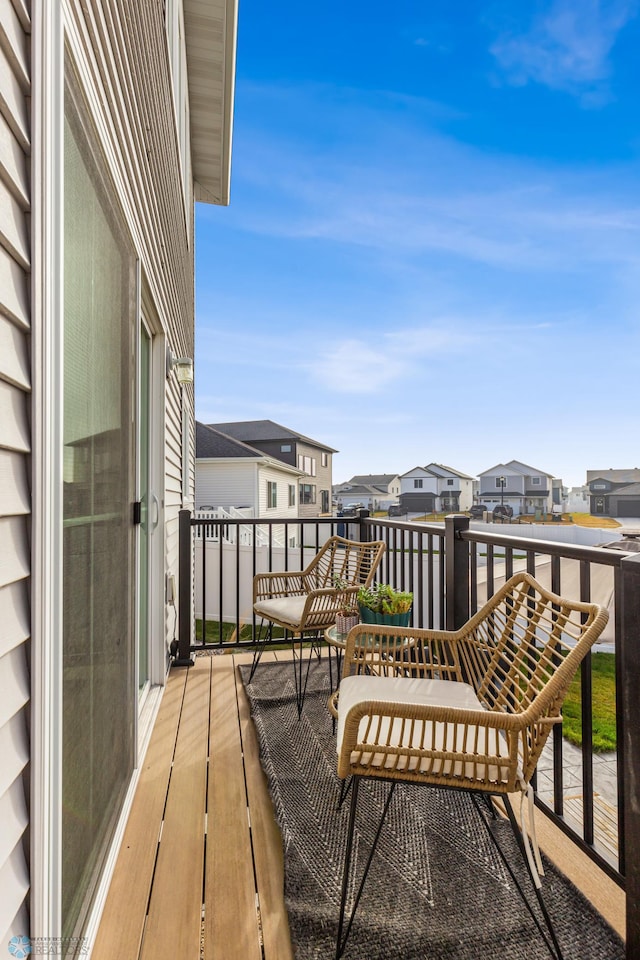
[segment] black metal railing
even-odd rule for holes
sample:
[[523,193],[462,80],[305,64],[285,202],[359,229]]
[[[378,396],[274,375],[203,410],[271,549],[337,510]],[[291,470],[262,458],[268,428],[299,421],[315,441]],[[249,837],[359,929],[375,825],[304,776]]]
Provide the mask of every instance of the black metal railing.
[[412,625],[450,630],[461,626],[516,569],[525,569],[556,593],[587,601],[606,602],[611,610],[611,648],[615,653],[617,740],[614,769],[617,780],[617,852],[608,851],[599,838],[594,812],[593,708],[591,690],[591,654],[584,661],[580,672],[582,723],[581,773],[582,823],[567,815],[563,730],[554,726],[552,746],[552,792],[546,799],[538,789],[537,804],[569,837],[627,891],[627,956],[640,956],[640,803],[635,773],[640,761],[640,712],[636,707],[640,686],[640,556],[600,548],[505,534],[492,525],[471,527],[467,516],[448,516],[444,523],[425,524],[368,517],[366,510],[357,518],[271,519],[201,520],[181,512],[179,643],[178,663],[189,663],[192,651],[252,645],[257,627],[252,607],[252,581],[256,572],[303,569],[326,538],[336,533],[355,539],[382,539],[387,548],[375,579],[414,593]]

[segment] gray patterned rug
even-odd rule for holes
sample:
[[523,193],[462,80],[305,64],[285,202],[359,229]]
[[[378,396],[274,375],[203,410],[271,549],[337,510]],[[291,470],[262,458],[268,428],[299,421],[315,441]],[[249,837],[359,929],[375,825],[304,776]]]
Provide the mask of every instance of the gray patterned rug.
[[[452,791],[434,790],[414,785],[400,785],[394,795],[344,956],[346,960],[477,960],[498,957],[508,960],[545,960],[550,956],[512,881],[493,848],[479,814],[468,796]],[[312,665],[302,718],[298,722],[291,664],[262,663],[248,684],[248,667],[242,669],[260,744],[261,757],[283,838],[285,863],[285,896],[296,960],[331,960],[334,956],[349,803],[337,810],[340,782],[336,775],[335,739],[326,705],[329,690],[327,662]],[[567,879],[545,862],[543,894],[566,960],[622,960],[625,951],[618,937]],[[356,874],[359,878],[389,789],[385,783],[364,781],[361,786],[355,842]],[[494,829],[513,866],[520,867],[519,853],[507,822],[496,822]]]

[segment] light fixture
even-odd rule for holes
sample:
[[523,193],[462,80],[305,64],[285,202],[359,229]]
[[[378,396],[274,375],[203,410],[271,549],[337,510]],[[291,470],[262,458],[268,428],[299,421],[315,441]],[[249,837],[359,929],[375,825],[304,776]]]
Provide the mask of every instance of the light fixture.
[[181,384],[185,384],[192,383],[194,379],[194,369],[193,360],[188,357],[175,357],[171,349],[167,346],[166,363],[166,372],[167,378],[175,368],[177,381]]

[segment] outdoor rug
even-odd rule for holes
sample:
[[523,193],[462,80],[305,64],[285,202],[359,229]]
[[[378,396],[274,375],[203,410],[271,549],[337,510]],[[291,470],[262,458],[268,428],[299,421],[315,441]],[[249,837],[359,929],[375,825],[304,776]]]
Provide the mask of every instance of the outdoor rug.
[[[344,955],[345,960],[480,960],[536,960],[551,956],[495,851],[469,795],[400,783],[395,792]],[[248,668],[241,668],[260,744],[261,757],[283,838],[285,867],[285,899],[296,960],[330,960],[334,957],[349,806],[348,800],[337,810],[340,782],[336,775],[335,737],[326,704],[330,690],[327,661],[313,662],[302,717],[298,721],[291,663],[262,663],[249,684]],[[543,893],[566,960],[623,960],[624,944],[568,880],[545,861]],[[364,780],[361,785],[354,847],[358,883],[389,787],[384,783]],[[498,820],[493,828],[518,873],[522,862],[508,823]],[[528,877],[523,874],[522,883],[528,891]]]

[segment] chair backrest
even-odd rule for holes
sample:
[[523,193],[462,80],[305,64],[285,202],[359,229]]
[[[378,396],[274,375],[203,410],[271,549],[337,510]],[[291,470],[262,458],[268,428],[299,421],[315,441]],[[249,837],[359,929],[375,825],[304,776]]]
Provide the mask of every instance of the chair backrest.
[[461,630],[458,649],[462,674],[473,686],[486,709],[513,714],[535,713],[537,718],[547,717],[544,730],[539,726],[525,753],[525,780],[532,771],[549,729],[548,719],[559,716],[564,698],[580,664],[600,635],[608,619],[608,612],[597,604],[572,600],[551,593],[530,575],[523,572],[513,576]]
[[522,713],[553,677],[573,676],[578,665],[602,631],[609,615],[599,605],[572,600],[551,593],[529,574],[523,572],[514,575],[461,630],[460,654],[463,671],[488,709],[505,709],[509,712]]
[[354,586],[370,586],[385,549],[384,541],[353,541],[337,536],[331,536],[316,555],[305,570],[303,575],[308,585],[314,589],[335,587],[339,580],[341,587]]

